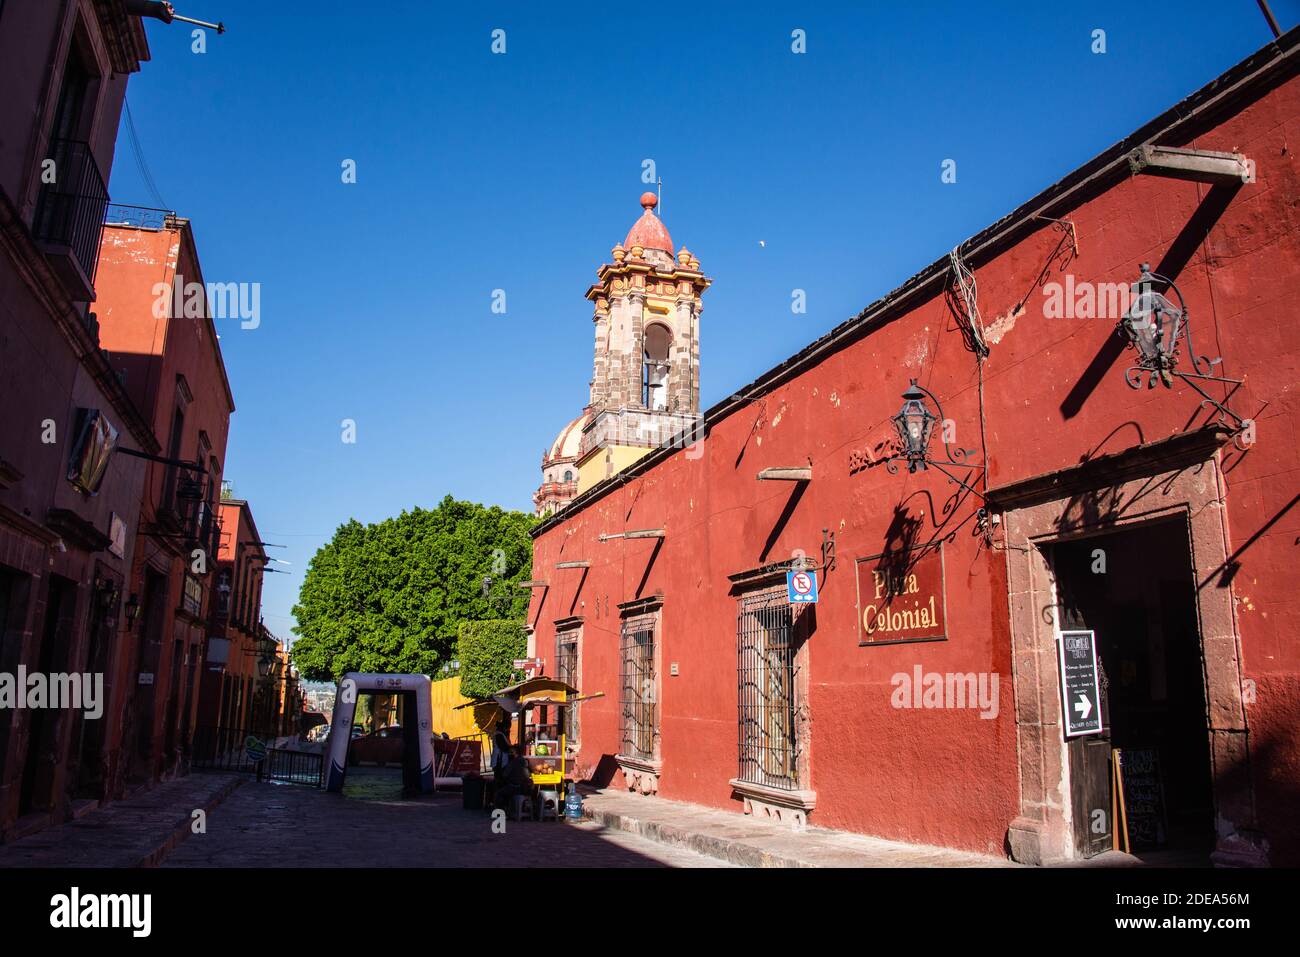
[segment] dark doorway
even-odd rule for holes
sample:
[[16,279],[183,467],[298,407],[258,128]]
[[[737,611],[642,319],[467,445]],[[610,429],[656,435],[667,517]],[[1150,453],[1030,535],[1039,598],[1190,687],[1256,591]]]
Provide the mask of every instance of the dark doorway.
[[103,712],[98,719],[87,718],[84,712],[78,713],[73,738],[77,751],[75,773],[70,769],[73,797],[97,799],[105,796],[106,770],[104,758],[105,732],[108,720],[107,705],[110,689],[109,662],[117,624],[116,611],[121,586],[115,579],[96,577],[98,586],[93,594],[88,627],[89,640],[84,671],[94,682],[96,674],[102,676]]
[[156,687],[155,683],[161,659],[161,652],[167,616],[168,578],[147,566],[144,573],[141,634],[138,644],[136,673],[134,677],[132,714],[134,743],[130,774],[133,784],[149,780],[154,776],[156,764],[153,741],[155,725]]
[[[1131,755],[1155,756],[1151,763],[1160,796],[1159,821],[1145,847],[1133,846],[1134,853],[1165,849],[1209,853],[1214,843],[1214,815],[1204,673],[1187,524],[1182,519],[1145,524],[1123,531],[1057,544],[1050,549],[1061,605],[1061,630],[1084,629],[1095,632],[1104,733],[1074,738],[1068,744],[1076,853],[1088,857],[1112,848],[1113,827],[1120,827],[1119,809],[1112,806],[1113,749]],[[1104,819],[1095,815],[1098,808],[1111,809]]]
[[[27,709],[26,714],[29,720],[25,758],[20,788],[19,816],[35,810],[51,810],[53,805],[53,779],[59,760],[59,712],[47,707]],[[40,644],[35,670],[46,676],[66,671],[76,602],[76,584],[57,575],[50,575]]]
[[[33,582],[32,577],[0,565],[0,672],[15,674],[18,665],[22,658],[25,633],[25,618]],[[20,712],[16,709],[0,709],[0,755],[8,753],[10,737],[14,732],[15,718]]]

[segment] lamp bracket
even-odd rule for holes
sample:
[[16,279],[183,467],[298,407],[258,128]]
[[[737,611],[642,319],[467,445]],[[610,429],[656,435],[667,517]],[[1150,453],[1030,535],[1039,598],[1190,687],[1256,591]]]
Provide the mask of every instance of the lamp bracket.
[[[1245,420],[1226,405],[1245,380],[1213,374],[1223,361],[1221,356],[1211,358],[1196,351],[1193,343],[1189,312],[1184,297],[1173,280],[1151,271],[1149,264],[1143,263],[1139,280],[1133,287],[1136,305],[1148,296],[1151,307],[1147,314],[1135,318],[1132,305],[1117,325],[1117,333],[1128,340],[1128,346],[1140,352],[1138,362],[1125,370],[1124,377],[1130,388],[1137,390],[1145,383],[1147,389],[1154,389],[1158,383],[1170,389],[1176,377],[1190,386],[1201,396],[1201,406],[1217,409],[1219,423],[1236,433],[1245,429]],[[1210,395],[1196,380],[1233,386],[1222,401]],[[1152,322],[1156,325],[1152,343],[1145,352],[1138,348],[1137,331],[1147,329]],[[1185,337],[1193,371],[1178,370],[1180,341]],[[1177,296],[1177,304],[1160,293],[1152,293],[1152,284],[1159,284]],[[1166,343],[1162,336],[1166,321],[1173,324]]]

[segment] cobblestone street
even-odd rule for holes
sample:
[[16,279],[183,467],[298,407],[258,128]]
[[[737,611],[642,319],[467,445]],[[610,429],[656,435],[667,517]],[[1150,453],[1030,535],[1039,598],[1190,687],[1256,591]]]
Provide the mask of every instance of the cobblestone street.
[[194,834],[167,855],[162,867],[324,867],[373,866],[430,867],[723,867],[727,864],[682,848],[672,848],[629,833],[608,829],[594,823],[507,821],[505,834],[493,833],[489,814],[463,810],[459,793],[402,799],[396,770],[350,769],[346,793],[342,796],[307,788],[250,782],[241,787],[207,816],[207,834]]

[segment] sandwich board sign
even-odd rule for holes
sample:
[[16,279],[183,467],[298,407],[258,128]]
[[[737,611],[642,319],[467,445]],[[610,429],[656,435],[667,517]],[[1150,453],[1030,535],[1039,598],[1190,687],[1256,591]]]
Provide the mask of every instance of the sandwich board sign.
[[1061,687],[1064,715],[1064,733],[1067,738],[1099,733],[1103,730],[1101,712],[1101,695],[1095,644],[1095,633],[1090,630],[1062,631],[1058,643]]

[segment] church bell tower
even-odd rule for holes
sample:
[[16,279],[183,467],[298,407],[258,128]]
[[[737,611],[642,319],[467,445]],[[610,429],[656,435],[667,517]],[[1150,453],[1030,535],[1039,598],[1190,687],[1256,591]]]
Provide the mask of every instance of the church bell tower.
[[659,200],[654,192],[645,192],[640,201],[643,211],[622,243],[613,246],[611,263],[603,264],[585,297],[594,304],[595,354],[587,417],[578,449],[578,495],[662,445],[694,442],[699,416],[699,323],[702,294],[712,282],[701,273],[699,261],[684,247],[675,252],[670,234],[655,212]]

